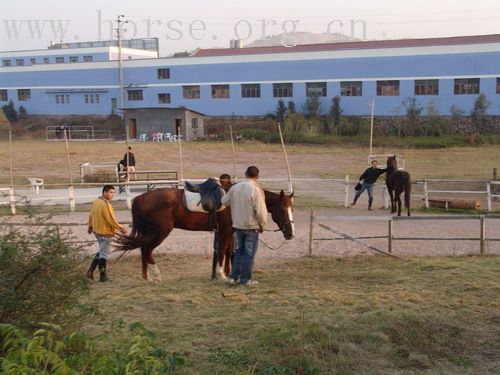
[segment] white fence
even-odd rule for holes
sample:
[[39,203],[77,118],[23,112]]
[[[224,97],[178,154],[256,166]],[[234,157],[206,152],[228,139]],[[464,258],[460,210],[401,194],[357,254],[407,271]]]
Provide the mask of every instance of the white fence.
[[95,129],[95,125],[89,125],[85,126],[46,126],[46,141],[57,141],[64,140],[64,131],[68,132],[67,133],[68,140],[73,141],[85,141],[104,140],[108,140],[112,139],[110,130],[99,129]]

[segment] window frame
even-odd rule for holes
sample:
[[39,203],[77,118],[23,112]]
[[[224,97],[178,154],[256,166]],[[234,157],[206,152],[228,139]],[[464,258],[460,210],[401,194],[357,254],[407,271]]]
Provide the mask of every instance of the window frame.
[[[326,97],[327,95],[327,82],[306,82],[306,97],[311,97],[317,95],[321,97]],[[316,85],[318,87],[313,87]]]
[[182,86],[183,92],[183,99],[190,99],[188,100],[195,99],[200,99],[201,97],[201,89],[200,85],[184,85],[186,86]]
[[383,80],[379,81],[376,81],[376,95],[379,96],[400,96],[400,80]]
[[29,89],[18,89],[17,91],[18,97],[18,101],[30,101],[31,99],[31,90]]
[[[158,93],[157,96],[159,105],[160,104],[170,104],[171,102],[171,94],[169,93]],[[162,96],[168,100],[161,100]]]
[[[363,88],[363,81],[341,81],[340,84],[340,96],[347,97],[358,97],[362,96]],[[359,88],[358,86],[359,83]]]
[[439,95],[439,80],[437,79],[425,79],[423,80],[415,80],[414,83],[414,95],[417,96],[435,96]]
[[454,81],[454,95],[478,95],[480,92],[480,78],[455,78]]
[[170,68],[157,68],[157,79],[170,79]]
[[226,99],[230,98],[230,85],[228,84],[219,84],[215,85],[211,85],[211,95],[212,99]]
[[286,82],[284,83],[273,83],[273,97],[276,98],[288,98],[293,97],[293,83]]
[[142,101],[144,100],[143,91],[142,89],[135,89],[131,90],[127,90],[127,100],[130,101]]
[[261,96],[261,85],[259,84],[242,84],[241,87],[241,97],[244,98],[260,98]]

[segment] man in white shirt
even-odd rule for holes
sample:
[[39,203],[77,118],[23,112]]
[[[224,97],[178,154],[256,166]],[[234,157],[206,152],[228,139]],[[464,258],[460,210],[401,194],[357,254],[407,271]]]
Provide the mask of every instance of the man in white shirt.
[[259,169],[253,165],[247,168],[245,175],[246,179],[232,186],[228,192],[222,199],[222,204],[230,206],[233,225],[235,232],[235,250],[230,278],[230,283],[234,284],[239,281],[240,285],[250,285],[257,284],[257,281],[252,280],[252,272],[254,263],[254,259],[257,251],[259,234],[263,232],[267,219],[267,211],[263,189],[257,183],[259,176]]

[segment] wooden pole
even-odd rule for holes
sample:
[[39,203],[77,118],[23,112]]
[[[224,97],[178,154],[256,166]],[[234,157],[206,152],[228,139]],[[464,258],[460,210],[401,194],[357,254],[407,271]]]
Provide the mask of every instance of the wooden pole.
[[74,191],[72,179],[72,175],[70,157],[67,129],[65,127],[64,132],[65,144],[67,160],[68,175],[69,181],[68,191],[69,195],[70,207],[70,211],[74,212],[75,208],[75,204]]
[[486,234],[485,221],[485,217],[486,216],[482,215],[480,217],[480,255],[484,255],[484,246]]
[[311,210],[310,219],[310,227],[309,240],[308,255],[311,256],[312,256],[313,248],[313,233],[315,222],[315,210]]
[[392,249],[393,231],[393,222],[392,218],[389,218],[388,223],[388,252],[391,253],[392,253]]
[[230,124],[230,135],[232,148],[233,158],[233,178],[237,179],[236,178],[236,157],[234,141],[233,133],[232,124]]
[[281,142],[287,168],[288,176],[288,178],[289,192],[293,192],[292,180],[291,176],[291,172],[289,164],[286,150],[282,133],[280,124],[278,121],[278,128]]

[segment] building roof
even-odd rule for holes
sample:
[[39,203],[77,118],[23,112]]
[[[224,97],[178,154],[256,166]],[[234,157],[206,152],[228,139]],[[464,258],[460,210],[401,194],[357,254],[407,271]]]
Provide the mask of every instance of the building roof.
[[500,34],[492,34],[490,35],[462,36],[433,38],[408,39],[390,40],[360,41],[332,43],[312,44],[298,45],[291,47],[278,46],[239,48],[198,49],[191,55],[194,57],[209,57],[239,55],[267,54],[280,53],[307,52],[332,51],[370,49],[399,48],[437,46],[494,43],[500,43]]

